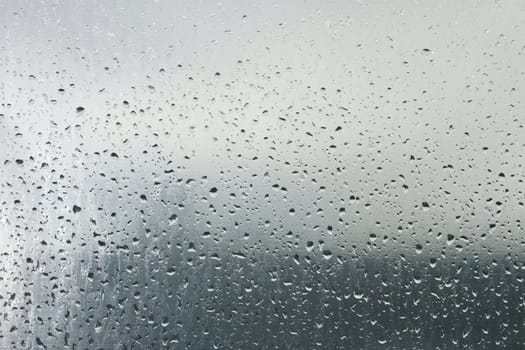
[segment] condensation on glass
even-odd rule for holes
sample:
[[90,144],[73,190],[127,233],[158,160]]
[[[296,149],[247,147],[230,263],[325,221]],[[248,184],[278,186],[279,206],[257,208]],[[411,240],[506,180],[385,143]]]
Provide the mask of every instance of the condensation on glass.
[[0,8],[0,349],[525,349],[524,220],[525,109],[525,3],[521,1],[222,1],[4,1]]

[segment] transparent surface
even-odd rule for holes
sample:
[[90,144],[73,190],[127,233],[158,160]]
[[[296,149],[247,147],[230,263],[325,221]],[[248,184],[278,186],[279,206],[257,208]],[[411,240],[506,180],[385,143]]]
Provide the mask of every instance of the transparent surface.
[[0,349],[525,349],[524,173],[525,1],[402,1],[221,1],[1,1],[0,12]]

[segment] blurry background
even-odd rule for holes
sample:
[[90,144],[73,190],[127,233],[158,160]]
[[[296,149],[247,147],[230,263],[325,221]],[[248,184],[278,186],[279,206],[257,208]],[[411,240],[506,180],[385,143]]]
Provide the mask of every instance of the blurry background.
[[276,1],[13,1],[0,3],[0,349],[520,349],[525,346],[524,163],[525,3],[518,1]]

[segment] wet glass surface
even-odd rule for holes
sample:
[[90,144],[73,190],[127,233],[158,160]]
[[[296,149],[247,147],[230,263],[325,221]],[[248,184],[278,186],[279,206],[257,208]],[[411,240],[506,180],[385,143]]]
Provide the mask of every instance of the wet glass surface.
[[525,3],[518,1],[402,1],[290,1],[282,2],[208,1],[3,1],[0,10],[0,349],[525,349],[524,248],[524,173]]

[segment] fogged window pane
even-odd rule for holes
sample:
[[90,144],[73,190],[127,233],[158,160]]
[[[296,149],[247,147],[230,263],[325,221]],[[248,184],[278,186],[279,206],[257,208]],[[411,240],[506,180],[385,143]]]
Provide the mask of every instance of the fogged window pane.
[[221,1],[7,1],[0,3],[0,349],[525,349],[524,250],[524,161],[525,4],[520,1]]

